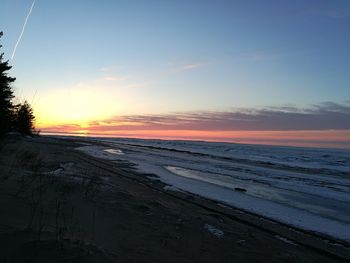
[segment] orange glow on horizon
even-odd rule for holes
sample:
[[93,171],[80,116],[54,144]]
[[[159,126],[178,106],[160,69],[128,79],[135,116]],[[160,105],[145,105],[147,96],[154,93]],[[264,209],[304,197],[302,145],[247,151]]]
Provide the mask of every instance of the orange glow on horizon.
[[318,130],[296,131],[211,131],[189,130],[107,130],[103,131],[103,129],[97,132],[89,130],[89,127],[84,128],[78,125],[70,125],[72,126],[56,127],[43,127],[42,132],[49,134],[62,134],[82,136],[111,137],[127,137],[132,138],[155,139],[184,140],[198,140],[236,143],[259,144],[275,145],[298,146],[342,148],[350,148],[350,130]]

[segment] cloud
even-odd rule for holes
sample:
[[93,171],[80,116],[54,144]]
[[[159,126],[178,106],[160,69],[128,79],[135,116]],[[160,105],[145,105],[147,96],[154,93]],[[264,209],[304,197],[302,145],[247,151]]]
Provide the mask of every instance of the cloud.
[[206,111],[175,113],[171,114],[118,116],[99,122],[90,122],[88,130],[92,132],[114,131],[127,130],[179,130],[216,131],[296,131],[319,130],[350,130],[350,103],[345,103],[341,104],[332,102],[326,102],[307,108],[299,108],[290,106],[284,107],[268,107],[260,109],[244,109],[233,111],[224,111],[220,112],[214,111]]
[[128,77],[116,77],[110,76],[106,76],[102,79],[109,81],[123,81],[128,79]]
[[27,24],[28,22],[28,20],[31,14],[35,4],[35,0],[32,3],[31,7],[26,17],[24,24],[23,24],[21,32],[19,37],[15,45],[13,52],[11,56],[12,61],[14,57],[18,46],[20,42],[24,32]]
[[121,67],[117,66],[113,66],[109,67],[103,67],[99,69],[100,71],[105,72],[110,72],[117,71],[121,69]]
[[206,64],[202,63],[190,63],[192,64],[187,64],[181,67],[180,69],[183,70],[189,70],[199,68],[204,66]]
[[291,106],[275,107],[268,107],[260,109],[242,109],[234,111],[205,111],[152,115],[140,115],[118,116],[103,120],[92,121],[83,126],[77,125],[67,125],[44,127],[39,127],[45,132],[60,132],[76,134],[88,134],[96,136],[114,136],[145,138],[180,139],[219,141],[261,144],[328,147],[345,148],[350,148],[350,102],[343,103],[325,102],[306,108],[300,108]]

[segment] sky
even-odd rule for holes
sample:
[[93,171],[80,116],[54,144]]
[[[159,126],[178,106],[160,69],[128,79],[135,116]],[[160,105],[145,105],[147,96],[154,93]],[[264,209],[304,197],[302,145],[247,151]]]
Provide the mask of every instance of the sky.
[[2,50],[12,66],[11,75],[17,78],[14,88],[18,101],[28,100],[32,105],[37,118],[36,127],[43,132],[61,132],[82,134],[152,138],[183,139],[310,146],[350,148],[350,1],[299,1],[167,0],[63,0],[59,1],[29,0],[0,0],[0,30],[5,33],[1,40]]

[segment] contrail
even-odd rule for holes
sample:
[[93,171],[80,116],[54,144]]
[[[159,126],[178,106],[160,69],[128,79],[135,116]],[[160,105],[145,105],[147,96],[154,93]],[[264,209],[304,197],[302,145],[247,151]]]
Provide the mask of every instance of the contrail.
[[13,61],[14,56],[16,52],[17,47],[19,43],[20,42],[26,26],[29,18],[32,12],[35,2],[35,0],[34,0],[29,11],[29,13],[28,13],[22,28],[22,30],[18,39],[15,45],[11,58]]

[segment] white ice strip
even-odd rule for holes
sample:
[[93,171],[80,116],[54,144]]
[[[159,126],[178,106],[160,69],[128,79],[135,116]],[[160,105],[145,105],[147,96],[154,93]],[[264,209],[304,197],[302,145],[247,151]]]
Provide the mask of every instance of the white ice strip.
[[104,151],[108,153],[119,155],[123,155],[124,153],[119,149],[105,149]]
[[284,237],[277,235],[275,235],[276,238],[283,241],[283,242],[297,246],[298,246],[296,243]]
[[219,160],[204,156],[198,156],[193,154],[174,152],[158,149],[150,149],[141,147],[124,145],[117,146],[135,152],[127,157],[131,156],[134,158],[146,159],[152,162],[156,162],[160,165],[179,166],[189,169],[236,178],[250,182],[256,182],[273,186],[278,188],[316,195],[341,201],[350,201],[350,178],[339,177],[332,175],[321,175],[273,169],[264,167],[259,167],[233,162],[229,160]]
[[85,146],[76,148],[76,149],[94,157],[112,161],[114,160],[118,160],[118,156],[123,155],[119,153],[117,155],[116,152],[113,151],[111,152],[112,149],[106,149],[105,147],[93,145],[91,146]]
[[[254,196],[248,195],[252,188],[247,187],[248,193],[242,193],[211,182],[207,182],[198,178],[188,178],[174,174],[164,167],[170,166],[193,170],[204,171],[208,171],[218,164],[215,160],[189,154],[181,153],[173,153],[172,157],[168,151],[160,149],[153,149],[124,145],[123,147],[117,147],[123,150],[125,154],[116,156],[105,152],[105,148],[98,146],[92,147],[88,146],[78,148],[95,157],[111,160],[121,159],[137,164],[140,172],[157,174],[160,180],[169,185],[184,191],[192,193],[261,215],[285,223],[304,229],[322,233],[342,239],[350,241],[350,224],[337,219],[337,215],[341,215],[344,221],[350,214],[348,210],[340,209],[335,212],[328,210],[328,206],[323,207],[325,211],[321,211],[324,202],[319,203],[319,214],[312,212],[313,199],[323,197],[315,195],[309,195],[309,200],[303,200],[305,203],[305,209],[299,209],[294,206],[293,201],[296,195],[291,196],[285,195],[289,200],[289,205],[282,204]],[[286,183],[290,180],[297,186],[303,186],[307,188],[317,187],[327,193],[335,193],[345,196],[350,196],[346,189],[335,189],[321,186],[317,183],[317,179],[308,178],[308,174],[299,174],[300,178],[305,178],[305,180],[292,181],[295,174],[287,172],[278,178],[277,174],[272,177],[269,174],[277,171],[266,169],[261,175],[256,171],[256,167],[249,167],[250,171],[246,171],[246,175],[253,174],[264,182],[255,180],[254,183],[265,184],[271,188],[273,193],[279,184]],[[237,163],[232,165],[221,170],[221,173],[235,177]],[[350,182],[346,178],[339,179],[337,176],[338,183],[343,182],[345,186]],[[334,217],[332,218],[323,217],[322,213]],[[235,173],[229,175],[230,169],[234,169]],[[246,181],[246,186],[250,185],[250,181]],[[334,177],[324,177],[330,180]],[[316,186],[313,186],[313,182],[316,182]],[[244,178],[243,173],[240,179]],[[306,208],[309,204],[310,209]],[[224,163],[227,166],[229,162]],[[199,173],[198,176],[204,176]],[[313,189],[308,192],[312,193]],[[335,188],[338,186],[334,184]]]
[[[185,169],[181,167],[166,166],[165,169],[177,175],[205,182],[230,189],[231,190],[244,192],[248,195],[272,201],[281,204],[309,211],[313,213],[318,214],[323,217],[345,222],[350,224],[350,208],[348,202],[341,201],[305,194],[298,192],[271,187],[268,185],[245,181],[222,175],[209,173],[200,172],[195,170]],[[344,213],[339,213],[340,210]]]
[[156,140],[115,138],[99,138],[99,140],[115,143],[134,145],[156,147],[158,148],[192,152],[195,153],[208,154],[214,156],[238,158],[267,162],[305,168],[327,169],[337,171],[350,172],[350,151],[341,149],[323,149],[317,148],[295,147],[272,146],[260,145],[253,145],[213,142],[187,141]]
[[336,220],[325,218],[307,211],[283,205],[266,200],[250,196],[244,193],[233,191],[229,189],[204,182],[187,178],[169,174],[156,167],[153,167],[149,165],[139,165],[141,171],[153,172],[160,176],[160,180],[175,187],[184,191],[192,193],[236,207],[285,223],[307,230],[323,233],[338,238],[350,241],[350,232],[348,231],[350,225]]
[[[233,190],[237,191],[241,190],[252,196],[268,200],[282,204],[306,210],[325,217],[345,222],[350,223],[350,204],[348,196],[341,193],[338,195],[339,199],[327,197],[327,194],[319,195],[314,192],[312,194],[293,190],[276,187],[274,185],[258,183],[254,181],[241,180],[234,177],[224,175],[205,172],[191,169],[187,169],[180,167],[166,166],[165,168],[174,174],[213,184]],[[323,192],[327,192],[324,189]]]

